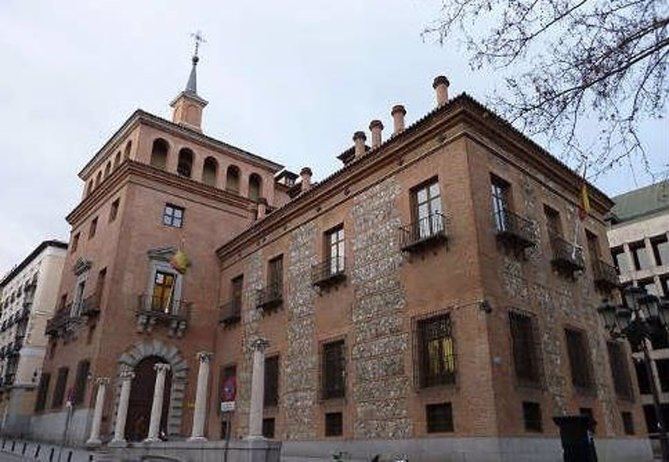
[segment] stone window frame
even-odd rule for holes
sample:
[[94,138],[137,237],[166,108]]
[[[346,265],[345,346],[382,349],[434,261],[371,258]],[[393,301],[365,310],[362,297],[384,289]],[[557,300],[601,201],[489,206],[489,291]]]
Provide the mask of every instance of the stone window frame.
[[170,260],[178,250],[173,247],[163,247],[165,248],[152,249],[147,252],[149,269],[148,273],[147,288],[147,296],[151,297],[153,293],[155,284],[155,276],[157,272],[167,273],[173,275],[175,279],[172,301],[178,301],[182,300],[183,284],[183,275],[176,270],[170,263]]
[[[82,304],[85,297],[86,286],[89,273],[92,266],[91,262],[80,258],[75,264],[73,270],[74,273],[77,277],[74,285],[75,289],[70,310],[70,316],[75,317],[79,316]],[[82,286],[81,292],[77,289]]]

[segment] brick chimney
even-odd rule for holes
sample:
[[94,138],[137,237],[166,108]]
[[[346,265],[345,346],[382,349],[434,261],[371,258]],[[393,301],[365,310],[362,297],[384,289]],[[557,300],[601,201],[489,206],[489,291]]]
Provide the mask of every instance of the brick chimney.
[[393,119],[394,128],[393,135],[397,135],[405,129],[405,124],[404,117],[406,114],[406,110],[403,105],[394,105],[391,111],[391,115]]
[[372,142],[372,149],[376,148],[382,144],[382,131],[384,127],[380,120],[372,120],[370,123],[369,128],[371,132]]
[[435,91],[436,95],[437,107],[440,107],[448,102],[448,88],[450,84],[449,80],[445,76],[441,75],[435,78],[433,82],[433,87]]
[[301,191],[304,192],[308,191],[311,187],[311,182],[312,172],[310,168],[309,167],[305,167],[300,171],[301,183]]
[[364,132],[360,131],[356,131],[353,136],[355,159],[362,157],[365,153],[365,146],[366,136]]

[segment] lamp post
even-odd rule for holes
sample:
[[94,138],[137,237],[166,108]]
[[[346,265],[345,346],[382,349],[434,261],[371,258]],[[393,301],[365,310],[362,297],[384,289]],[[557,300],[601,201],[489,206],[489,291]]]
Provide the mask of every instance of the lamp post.
[[657,430],[660,442],[662,461],[669,462],[669,440],[667,434],[667,427],[661,411],[660,396],[652,366],[649,345],[653,338],[664,335],[669,335],[669,300],[665,297],[659,298],[638,287],[632,287],[623,291],[623,305],[614,305],[606,301],[598,307],[598,312],[604,322],[605,327],[613,338],[625,338],[634,347],[641,347],[647,374],[649,378],[657,422]]

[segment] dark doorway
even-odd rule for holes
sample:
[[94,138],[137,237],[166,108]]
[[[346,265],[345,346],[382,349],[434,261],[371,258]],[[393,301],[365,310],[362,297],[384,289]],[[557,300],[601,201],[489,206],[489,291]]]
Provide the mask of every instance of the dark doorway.
[[[155,384],[156,374],[154,367],[155,363],[167,363],[163,358],[156,356],[150,356],[140,361],[136,366],[134,370],[135,376],[132,382],[125,432],[125,436],[128,441],[142,441],[147,437],[148,433]],[[165,383],[165,391],[163,399],[163,406],[160,427],[160,433],[167,435],[167,420],[169,408],[171,385],[171,371],[168,371]]]

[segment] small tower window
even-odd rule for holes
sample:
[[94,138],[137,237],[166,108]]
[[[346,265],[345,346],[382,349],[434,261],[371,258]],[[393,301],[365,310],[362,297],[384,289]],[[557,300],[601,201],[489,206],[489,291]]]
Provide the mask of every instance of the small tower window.
[[207,157],[204,162],[203,167],[202,178],[202,182],[208,185],[212,186],[216,186],[216,183],[218,171],[218,162],[212,157]]
[[249,178],[249,199],[256,201],[261,197],[262,191],[262,179],[258,174],[252,173]]
[[190,178],[192,173],[193,156],[193,152],[188,148],[184,148],[179,151],[178,165],[177,168],[177,173],[181,176]]
[[226,175],[226,190],[233,193],[238,194],[239,190],[240,172],[238,166],[232,165],[228,167]]
[[[164,170],[166,167],[169,148],[168,144],[163,138],[159,138],[154,140],[152,148],[150,163],[151,166]],[[126,148],[126,153],[130,150]]]
[[132,145],[132,141],[128,141],[125,147],[124,154],[124,159],[128,159],[129,158]]

